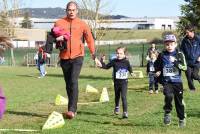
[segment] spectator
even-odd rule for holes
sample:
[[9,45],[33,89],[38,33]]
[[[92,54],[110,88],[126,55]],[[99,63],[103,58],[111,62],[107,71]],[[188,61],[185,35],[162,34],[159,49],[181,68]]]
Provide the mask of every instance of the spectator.
[[195,91],[196,89],[194,85],[193,80],[198,80],[200,84],[200,76],[198,75],[199,71],[200,63],[200,36],[198,36],[195,34],[195,30],[193,26],[187,26],[185,29],[185,35],[186,35],[183,39],[181,43],[181,47],[180,48],[181,50],[184,54],[186,59],[187,65],[187,71],[185,73],[187,78],[188,84],[190,91]]
[[[86,23],[77,17],[78,11],[78,6],[76,2],[72,1],[70,1],[66,6],[66,17],[60,19],[56,21],[54,27],[58,27],[64,30],[64,32],[69,32],[70,37],[69,38],[66,43],[65,49],[61,50],[59,55],[60,59],[60,64],[64,75],[64,79],[65,81],[67,94],[69,102],[68,103],[68,110],[65,114],[65,118],[71,119],[75,117],[77,111],[78,93],[78,80],[82,66],[83,62],[84,50],[84,45],[82,41],[83,36],[86,41],[89,49],[93,60],[95,59],[95,49],[94,40],[89,27]],[[61,36],[57,37],[56,38],[57,43],[58,42],[66,40],[62,34]]]
[[147,61],[150,60],[150,55],[152,52],[158,55],[159,54],[159,50],[157,49],[155,44],[153,43],[152,43],[150,48],[148,50],[146,55],[146,59]]

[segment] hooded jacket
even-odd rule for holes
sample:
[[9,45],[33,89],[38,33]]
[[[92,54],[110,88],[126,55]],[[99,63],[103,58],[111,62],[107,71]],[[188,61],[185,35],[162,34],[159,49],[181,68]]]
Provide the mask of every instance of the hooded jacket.
[[[161,71],[161,75],[158,78],[158,79],[161,84],[168,83],[178,83],[182,82],[181,77],[181,71],[186,71],[187,69],[187,67],[184,54],[183,53],[176,50],[173,52],[167,52],[166,50],[159,54],[157,60],[155,62],[155,70],[156,72]],[[172,62],[169,60],[170,56],[176,57],[174,58],[177,59],[173,62]]]
[[60,55],[59,55],[61,59],[73,59],[75,58],[84,56],[84,47],[83,38],[86,40],[88,48],[89,48],[91,54],[94,55],[95,51],[95,49],[94,40],[90,29],[86,23],[80,19],[79,18],[71,19],[65,17],[61,19],[57,20],[54,26],[56,27],[60,27],[60,28],[64,29],[65,32],[69,32],[70,33],[70,37],[67,41],[67,49],[65,49],[62,51],[60,51]]

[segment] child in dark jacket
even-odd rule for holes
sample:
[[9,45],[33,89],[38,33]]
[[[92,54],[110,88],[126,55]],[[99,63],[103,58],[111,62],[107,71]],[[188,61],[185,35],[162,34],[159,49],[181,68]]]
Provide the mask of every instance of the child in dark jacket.
[[176,49],[177,45],[176,41],[176,37],[172,34],[171,34],[164,36],[164,42],[165,50],[161,53],[159,55],[157,60],[156,61],[155,65],[156,75],[160,80],[163,86],[163,93],[165,97],[164,101],[165,103],[163,108],[165,113],[164,114],[164,124],[166,125],[170,125],[171,121],[171,114],[170,114],[172,110],[172,101],[174,97],[174,99],[177,115],[179,119],[179,127],[183,127],[186,125],[185,108],[183,100],[183,85],[181,77],[181,70],[185,71],[187,68],[186,62],[183,53],[179,52]]
[[149,77],[149,93],[152,94],[153,92],[153,88],[155,88],[155,92],[157,95],[158,91],[158,82],[157,78],[155,74],[155,69],[154,65],[155,66],[154,64],[157,58],[157,53],[152,52],[148,55],[150,55],[150,60],[148,60],[147,67],[147,73]]
[[127,103],[127,95],[128,77],[128,72],[130,72],[132,76],[133,75],[132,68],[127,58],[126,57],[125,52],[126,54],[126,48],[124,47],[118,47],[116,50],[116,54],[117,58],[112,60],[107,64],[103,63],[100,63],[98,66],[104,69],[108,69],[112,67],[113,67],[113,78],[114,82],[115,100],[115,105],[114,112],[115,114],[119,114],[119,105],[120,97],[121,95],[122,101],[123,111],[122,118],[128,118]]

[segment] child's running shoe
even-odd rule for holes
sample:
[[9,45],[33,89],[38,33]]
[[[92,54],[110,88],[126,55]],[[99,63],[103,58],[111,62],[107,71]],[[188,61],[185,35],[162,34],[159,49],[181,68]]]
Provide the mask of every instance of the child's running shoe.
[[166,125],[170,125],[171,123],[171,114],[169,113],[165,113],[164,116],[164,124]]
[[155,92],[157,95],[159,93],[157,89]]
[[123,112],[122,117],[123,118],[128,118],[128,112]]
[[186,119],[182,119],[184,120],[179,120],[179,127],[182,128],[186,126]]
[[115,107],[114,112],[114,114],[118,115],[120,112],[120,111],[119,107]]
[[149,90],[149,94],[153,94],[153,90]]

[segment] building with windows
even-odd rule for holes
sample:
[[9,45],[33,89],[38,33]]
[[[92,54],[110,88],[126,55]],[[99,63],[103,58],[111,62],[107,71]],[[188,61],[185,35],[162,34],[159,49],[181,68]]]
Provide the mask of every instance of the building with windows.
[[[106,20],[102,20],[98,22],[98,27],[101,28],[121,29],[154,29],[173,30],[177,28],[177,23],[179,20],[179,18],[177,17],[145,17],[141,18],[134,18],[118,19]],[[52,28],[54,23],[57,19],[47,19],[35,18],[31,18],[33,28],[40,29],[46,29],[48,30]],[[18,27],[20,27],[21,21],[22,23],[23,18],[17,18],[14,24]],[[87,19],[86,21],[88,21]]]

